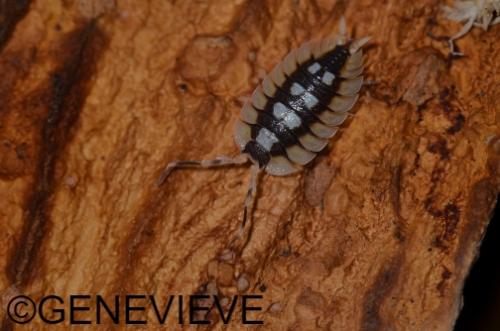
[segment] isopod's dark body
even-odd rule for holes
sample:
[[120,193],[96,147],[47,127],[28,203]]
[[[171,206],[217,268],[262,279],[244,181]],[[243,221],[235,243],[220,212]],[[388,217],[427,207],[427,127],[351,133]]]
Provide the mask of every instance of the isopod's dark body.
[[262,169],[272,175],[287,175],[300,170],[296,165],[306,165],[323,149],[342,123],[357,100],[362,83],[363,60],[361,47],[369,38],[364,38],[347,44],[341,39],[328,38],[320,42],[310,42],[291,52],[263,79],[262,84],[255,89],[250,100],[245,104],[241,112],[241,120],[237,122],[235,130],[235,140],[241,151]]

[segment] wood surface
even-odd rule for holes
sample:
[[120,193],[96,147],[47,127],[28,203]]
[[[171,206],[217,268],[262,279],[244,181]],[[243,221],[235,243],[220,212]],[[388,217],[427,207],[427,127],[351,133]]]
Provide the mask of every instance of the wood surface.
[[[128,294],[152,294],[161,299],[170,294],[262,295],[262,311],[251,315],[265,324],[249,328],[266,330],[451,330],[461,307],[463,283],[475,259],[500,188],[500,143],[498,126],[500,79],[500,26],[486,32],[476,27],[456,44],[466,56],[450,59],[447,42],[431,37],[455,34],[462,25],[445,20],[440,10],[441,1],[227,0],[196,1],[68,0],[0,0],[0,256],[1,330],[66,330],[70,322],[49,325],[38,318],[23,326],[11,322],[4,312],[7,301],[21,293],[39,299],[46,295],[98,294],[108,298]],[[250,174],[248,167],[175,171],[160,188],[154,185],[164,166],[174,159],[197,159],[238,153],[231,134],[244,98],[252,92],[262,75],[303,42],[335,34],[341,17],[345,16],[351,37],[373,37],[365,50],[366,84],[351,117],[331,142],[329,148],[300,174],[286,177],[260,176],[257,200],[247,233],[235,241],[242,218],[242,206]],[[248,330],[237,314],[228,327],[211,310],[209,330]],[[108,317],[99,325],[79,326],[81,330],[126,330],[123,322],[115,326]],[[162,326],[154,322],[139,327],[150,330],[190,328],[178,326],[174,316]],[[154,315],[148,306],[148,319]]]

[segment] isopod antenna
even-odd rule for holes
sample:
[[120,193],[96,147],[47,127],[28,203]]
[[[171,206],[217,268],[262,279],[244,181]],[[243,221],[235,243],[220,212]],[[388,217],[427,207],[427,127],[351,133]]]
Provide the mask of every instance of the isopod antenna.
[[[211,160],[178,160],[170,162],[165,168],[156,183],[158,187],[162,185],[173,171],[178,168],[200,168],[205,169],[226,166],[232,166],[243,165],[249,161],[249,156],[243,153],[234,157],[224,156],[219,156]],[[257,191],[258,175],[260,170],[257,164],[252,164],[250,180],[244,202],[243,207],[243,218],[240,231],[242,231],[245,227],[249,212],[253,203]]]

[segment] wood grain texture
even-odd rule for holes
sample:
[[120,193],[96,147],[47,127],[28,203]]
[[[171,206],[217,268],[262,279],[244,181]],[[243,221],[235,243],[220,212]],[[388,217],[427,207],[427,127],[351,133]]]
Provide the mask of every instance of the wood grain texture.
[[[487,227],[500,187],[499,90],[500,65],[499,26],[485,32],[476,28],[457,43],[466,57],[449,60],[447,45],[428,35],[452,35],[461,27],[442,18],[437,0],[413,1],[306,1],[276,0],[148,1],[34,0],[0,4],[0,218],[4,227],[0,239],[1,330],[64,330],[70,324],[47,325],[38,318],[21,327],[10,322],[4,313],[7,301],[21,292],[37,299],[47,295],[98,294],[108,298],[128,294],[153,294],[161,299],[169,294],[219,293],[220,297],[246,293],[263,295],[263,312],[253,316],[264,320],[263,330],[451,330],[460,308],[462,287]],[[300,174],[282,178],[262,175],[248,241],[231,246],[240,225],[249,172],[246,167],[175,171],[159,189],[154,183],[169,160],[209,158],[222,154],[237,154],[231,133],[242,105],[241,98],[249,95],[261,77],[291,50],[305,41],[335,34],[340,16],[346,17],[351,36],[372,36],[365,58],[367,81],[354,112],[323,154]],[[103,325],[82,325],[80,329],[126,329],[104,318]],[[225,328],[212,312],[211,331]],[[167,320],[168,330],[179,329],[174,318]],[[230,330],[246,329],[237,318]],[[146,329],[166,329],[153,321]]]

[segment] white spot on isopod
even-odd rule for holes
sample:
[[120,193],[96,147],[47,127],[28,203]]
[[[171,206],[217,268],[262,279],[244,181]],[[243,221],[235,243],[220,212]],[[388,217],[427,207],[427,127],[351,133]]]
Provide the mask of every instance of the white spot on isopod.
[[327,85],[331,85],[334,79],[335,79],[335,75],[330,72],[326,71],[323,75],[322,80],[322,82],[326,84]]
[[321,69],[321,65],[318,63],[316,62],[314,63],[308,67],[308,71],[312,74],[314,74],[320,70]]
[[301,118],[283,104],[279,102],[275,104],[274,105],[273,110],[273,114],[275,118],[280,120],[284,122],[284,123],[289,129],[293,129],[301,125]]
[[266,151],[270,151],[273,144],[279,142],[278,138],[272,132],[265,128],[261,128],[257,137],[256,140]]
[[319,101],[315,96],[308,92],[304,92],[306,93],[302,94],[302,98],[305,103],[307,108],[311,110],[313,107],[317,105]]
[[291,87],[290,91],[292,95],[300,95],[306,90],[298,83],[294,82]]
[[281,119],[286,116],[286,114],[288,111],[288,109],[283,103],[279,102],[277,103],[275,103],[273,107],[273,114],[275,118],[280,119]]

